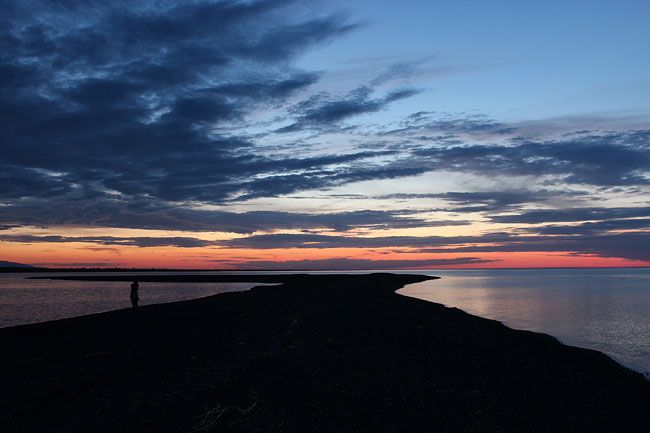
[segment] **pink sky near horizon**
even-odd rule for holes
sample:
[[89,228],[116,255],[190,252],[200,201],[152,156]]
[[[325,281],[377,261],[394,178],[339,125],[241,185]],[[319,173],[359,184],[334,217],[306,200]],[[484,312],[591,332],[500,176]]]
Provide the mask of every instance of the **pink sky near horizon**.
[[[53,247],[46,244],[20,244],[0,243],[3,253],[0,259],[36,266],[59,268],[115,268],[208,269],[231,270],[270,269],[337,270],[323,265],[321,261],[342,258],[368,260],[367,264],[357,269],[428,269],[432,268],[461,269],[522,268],[595,267],[641,267],[650,266],[650,262],[563,253],[526,252],[492,253],[471,253],[472,257],[482,260],[493,260],[488,262],[460,264],[383,266],[381,261],[392,260],[446,260],[468,255],[448,253],[444,254],[393,253],[383,254],[371,251],[343,249],[316,250],[297,249],[275,250],[209,249],[162,247],[142,248],[136,247],[96,248],[78,245]],[[256,265],[255,261],[263,261],[265,266]],[[272,266],[267,265],[269,261],[275,262]]]

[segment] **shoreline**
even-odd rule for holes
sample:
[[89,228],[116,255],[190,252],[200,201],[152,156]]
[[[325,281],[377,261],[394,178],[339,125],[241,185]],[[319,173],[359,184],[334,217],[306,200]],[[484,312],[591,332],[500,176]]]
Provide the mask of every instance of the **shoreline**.
[[[131,282],[134,274],[142,282],[206,283],[211,282],[219,283],[228,282],[253,282],[265,284],[281,284],[292,280],[315,275],[330,275],[338,278],[353,275],[369,275],[373,272],[364,273],[336,274],[338,273],[326,274],[290,273],[256,274],[227,274],[194,275],[181,270],[176,270],[182,274],[149,275],[132,272],[133,275],[102,275],[34,276],[24,278],[29,279],[39,279],[85,281]],[[527,331],[549,335],[563,345],[592,350],[602,353],[623,367],[640,374],[650,383],[650,371],[630,365],[611,354],[596,348],[592,348],[569,341],[565,341],[553,334],[543,331],[514,327],[498,319],[484,316],[466,311],[460,307],[450,306],[429,300],[424,301],[442,305],[448,308],[457,308],[470,315],[498,322],[509,329]],[[31,325],[66,319],[66,318],[7,326],[0,329],[9,327]],[[409,297],[418,298],[407,294],[399,293],[403,289],[407,288],[408,283],[396,290],[396,294]],[[68,317],[73,318],[110,312],[116,310],[105,310],[107,311]],[[165,304],[205,298],[206,296],[170,302],[164,302]],[[443,278],[438,276],[428,276],[427,280],[434,280]],[[160,303],[146,305],[160,305]],[[409,276],[418,274],[405,274]],[[252,286],[249,290],[256,288]]]
[[145,306],[136,314],[123,310],[0,329],[0,341],[7,354],[0,361],[0,418],[10,431],[86,431],[192,431],[195,427],[202,431],[429,431],[646,431],[650,425],[650,385],[641,374],[625,368],[600,352],[564,345],[549,335],[511,329],[499,322],[470,315],[464,311],[393,293],[403,285],[431,278],[409,274],[301,275],[268,275],[276,281],[258,281],[259,275],[210,276],[215,277],[246,277],[248,282],[282,282],[280,286],[257,286],[246,292],[225,293],[186,301]]
[[[207,283],[212,282],[217,283],[238,282],[270,284],[281,284],[292,280],[310,276],[329,275],[338,278],[354,275],[370,275],[377,272],[340,274],[336,273],[326,274],[293,273],[253,274],[228,274],[225,270],[223,274],[194,275],[184,270],[169,270],[169,272],[181,272],[181,274],[148,275],[149,270],[140,270],[146,273],[138,275],[136,271],[129,275],[100,275],[36,276],[24,277],[27,279],[89,281],[131,282],[135,276],[141,282]],[[650,371],[628,364],[611,354],[596,348],[591,348],[574,342],[562,340],[554,334],[538,330],[533,330],[511,326],[501,320],[484,316],[467,311],[460,307],[450,306],[429,300],[424,301],[442,305],[448,308],[457,308],[470,315],[490,320],[494,320],[511,329],[527,331],[549,335],[564,345],[593,350],[600,352],[622,366],[644,376],[645,380],[650,381]],[[32,325],[70,318],[82,317],[95,314],[107,313],[116,310],[108,310],[100,312],[45,321],[20,324],[0,327],[0,329],[17,326]],[[409,282],[395,291],[396,294],[417,299],[421,298],[398,292],[407,287]],[[206,296],[169,302],[164,302],[165,304],[205,298]],[[429,278],[422,281],[441,279],[441,276],[425,276]],[[146,305],[160,305],[160,303]],[[378,272],[382,274],[391,272]],[[417,274],[405,274],[409,275],[419,275]],[[256,288],[252,286],[249,290]]]

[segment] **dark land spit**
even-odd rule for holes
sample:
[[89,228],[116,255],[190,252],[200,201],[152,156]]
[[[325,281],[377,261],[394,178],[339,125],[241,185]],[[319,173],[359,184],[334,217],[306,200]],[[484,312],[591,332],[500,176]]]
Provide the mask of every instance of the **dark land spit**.
[[[40,324],[0,329],[0,430],[8,432],[368,432],[650,432],[650,384],[641,375],[624,368],[599,352],[566,346],[547,335],[509,329],[499,323],[470,315],[462,311],[394,294],[400,286],[429,278],[411,275],[374,274],[370,275],[323,275],[245,276],[247,281],[284,282],[281,286],[255,288],[248,292],[228,293],[191,301],[142,307],[137,314],[123,310]],[[143,295],[152,276],[139,277]],[[215,281],[224,281],[221,276],[209,276]]]

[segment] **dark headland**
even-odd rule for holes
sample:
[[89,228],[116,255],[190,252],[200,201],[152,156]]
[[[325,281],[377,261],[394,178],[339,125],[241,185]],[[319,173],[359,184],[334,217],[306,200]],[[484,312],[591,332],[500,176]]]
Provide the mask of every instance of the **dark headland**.
[[[547,335],[509,329],[497,322],[475,317],[459,310],[394,294],[396,288],[430,278],[412,275],[373,274],[359,275],[210,276],[214,282],[235,278],[284,284],[177,303],[141,307],[137,314],[123,310],[46,323],[0,329],[0,429],[4,432],[543,432],[650,432],[650,384],[639,374],[623,368],[599,352],[566,346]],[[156,275],[142,275],[139,280],[144,295],[147,283]]]

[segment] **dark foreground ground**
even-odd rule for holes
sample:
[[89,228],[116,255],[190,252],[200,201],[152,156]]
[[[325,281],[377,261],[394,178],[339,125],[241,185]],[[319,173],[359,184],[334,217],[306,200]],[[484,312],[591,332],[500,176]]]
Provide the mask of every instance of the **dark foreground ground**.
[[[497,322],[482,319],[457,310],[394,294],[396,288],[428,277],[376,274],[363,276],[282,276],[284,286],[259,288],[248,292],[223,294],[199,300],[144,307],[136,314],[124,310],[36,325],[0,329],[0,430],[4,432],[380,432],[650,432],[650,383],[597,352],[565,346],[545,335],[508,329]],[[144,297],[148,276],[140,279]]]

